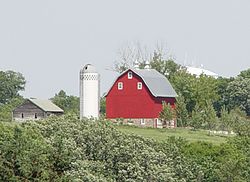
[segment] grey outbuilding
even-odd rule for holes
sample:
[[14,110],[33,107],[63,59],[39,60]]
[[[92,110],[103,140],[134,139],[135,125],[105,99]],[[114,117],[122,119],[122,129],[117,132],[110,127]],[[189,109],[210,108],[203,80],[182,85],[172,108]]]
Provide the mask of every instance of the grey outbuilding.
[[13,111],[13,120],[18,121],[34,120],[41,119],[45,118],[52,115],[56,115],[59,116],[63,114],[64,112],[63,110],[49,100],[33,99],[26,99],[20,106],[16,107]]

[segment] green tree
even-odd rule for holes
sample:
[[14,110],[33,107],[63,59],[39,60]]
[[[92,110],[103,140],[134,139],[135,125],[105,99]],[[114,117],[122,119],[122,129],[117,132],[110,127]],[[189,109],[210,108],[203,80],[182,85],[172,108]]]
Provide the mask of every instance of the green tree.
[[220,129],[223,130],[230,130],[232,125],[232,121],[230,120],[232,120],[229,112],[228,109],[227,110],[225,106],[223,106],[220,113]]
[[3,121],[8,122],[12,120],[12,111],[24,101],[24,99],[20,96],[12,99],[7,103],[3,105],[0,105],[0,121]]
[[187,73],[186,74],[186,70],[180,70],[175,73],[171,80],[171,82],[173,85],[175,89],[178,94],[183,96],[185,100],[187,109],[190,114],[193,110],[196,104],[198,104],[200,108],[205,108],[206,104],[207,101],[216,102],[219,98],[219,96],[217,92],[217,86],[216,81],[214,78],[204,75],[199,76],[201,77],[196,77]]
[[26,82],[24,76],[20,73],[12,71],[8,71],[4,72],[5,71],[0,71],[0,105],[8,103],[11,99],[21,96],[19,95],[19,91],[21,91],[25,89],[25,84]]
[[179,95],[176,99],[176,108],[175,108],[177,120],[177,125],[183,127],[183,126],[187,126],[188,122],[188,111],[187,111],[184,97],[181,95]]
[[230,115],[231,126],[232,126],[234,133],[235,131],[238,135],[243,136],[250,136],[250,120],[246,118],[246,113],[239,108],[234,108],[236,109],[231,110]]
[[64,110],[65,113],[69,113],[79,115],[79,97],[73,96],[71,96],[67,95],[65,91],[61,90],[58,94],[54,94],[56,95],[52,98],[51,99],[53,103],[57,105]]
[[169,126],[170,125],[170,121],[173,120],[174,116],[174,111],[170,104],[168,103],[167,105],[166,102],[163,102],[162,106],[162,110],[159,115],[160,120],[163,122],[163,127]]
[[210,129],[210,130],[215,128],[218,124],[218,119],[216,114],[216,110],[215,112],[212,102],[208,100],[206,104],[204,116],[205,117],[204,119],[206,122],[208,129]]
[[102,98],[101,96],[100,103],[100,111],[101,115],[106,116],[106,98],[104,95]]
[[220,115],[220,110],[221,112],[222,107],[226,107],[224,108],[229,109],[228,96],[227,92],[226,91],[227,88],[230,82],[231,82],[235,79],[233,78],[228,78],[220,77],[216,79],[217,91],[217,92],[219,96],[217,100],[215,100],[214,104],[213,104],[218,115]]
[[227,101],[229,104],[229,108],[232,109],[238,107],[243,110],[248,114],[246,115],[250,115],[250,79],[248,78],[237,77],[234,81],[230,82],[226,90],[227,95],[228,93]]
[[203,127],[205,122],[204,119],[204,110],[200,108],[198,104],[196,104],[194,110],[192,112],[192,116],[190,120],[190,124],[189,122],[190,126],[191,126],[195,129],[201,128]]
[[49,175],[54,172],[50,169],[49,156],[50,150],[48,145],[37,129],[33,129],[29,128],[21,127],[17,125],[4,124],[0,123],[0,150],[1,148],[0,157],[0,181],[49,181]]
[[162,74],[167,78],[171,80],[171,79],[174,75],[181,67],[179,64],[175,63],[174,59],[170,57],[169,58],[165,60],[162,56],[161,52],[156,52],[155,50],[154,55],[150,63],[151,68],[156,70]]
[[246,78],[250,79],[250,67],[249,69],[239,72],[241,73],[237,76],[239,77],[243,77],[241,78],[248,79]]

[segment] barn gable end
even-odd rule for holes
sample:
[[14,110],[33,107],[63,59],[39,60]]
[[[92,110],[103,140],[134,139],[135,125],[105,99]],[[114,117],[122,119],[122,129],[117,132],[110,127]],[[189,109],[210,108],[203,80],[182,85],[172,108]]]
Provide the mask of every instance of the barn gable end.
[[[106,115],[108,119],[124,118],[127,121],[133,120],[144,125],[151,123],[150,126],[155,126],[158,121],[160,111],[162,110],[162,102],[170,103],[173,108],[175,103],[175,98],[177,95],[173,88],[169,82],[165,77],[155,70],[151,69],[147,70],[138,70],[128,69],[120,75],[118,77],[106,95]],[[142,122],[145,120],[146,122]]]

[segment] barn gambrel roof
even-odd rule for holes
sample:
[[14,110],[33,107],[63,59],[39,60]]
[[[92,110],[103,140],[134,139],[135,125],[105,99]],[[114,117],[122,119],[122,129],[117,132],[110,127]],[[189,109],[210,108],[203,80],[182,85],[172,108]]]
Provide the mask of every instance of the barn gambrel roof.
[[[150,91],[153,96],[158,97],[177,97],[177,94],[172,86],[166,77],[154,69],[128,69],[125,71],[117,77],[115,81],[122,75],[130,70],[139,76],[144,82]],[[108,91],[106,95],[107,95],[113,86],[115,84],[112,84],[112,86]]]

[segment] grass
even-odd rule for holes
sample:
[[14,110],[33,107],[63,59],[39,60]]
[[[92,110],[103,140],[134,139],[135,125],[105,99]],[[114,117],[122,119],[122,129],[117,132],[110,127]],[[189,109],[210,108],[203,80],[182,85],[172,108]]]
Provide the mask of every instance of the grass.
[[188,129],[182,128],[161,129],[151,128],[143,128],[132,126],[123,125],[119,125],[115,127],[124,133],[135,134],[139,135],[143,137],[150,138],[154,139],[158,141],[163,141],[169,137],[171,136],[180,137],[184,138],[185,139],[190,142],[201,141],[209,142],[215,144],[220,144],[225,142],[228,136],[210,135],[209,136],[208,131],[204,130],[198,130],[196,131]]

